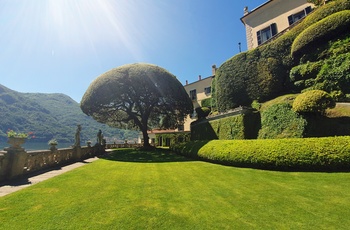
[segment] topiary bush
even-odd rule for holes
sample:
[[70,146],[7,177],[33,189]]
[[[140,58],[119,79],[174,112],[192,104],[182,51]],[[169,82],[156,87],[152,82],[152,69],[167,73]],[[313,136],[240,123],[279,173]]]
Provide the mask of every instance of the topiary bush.
[[284,170],[326,171],[350,171],[350,136],[344,136],[342,137],[314,138],[271,139],[263,140],[224,140],[202,141],[190,142],[173,146],[173,150],[179,154],[221,164],[242,167],[247,167],[263,169]]
[[323,90],[328,92],[339,91],[343,94],[350,93],[350,52],[345,54],[341,54],[334,57],[326,60],[315,80],[315,88]]
[[299,137],[299,138],[303,137],[304,132],[307,124],[306,120],[298,114],[292,110],[292,106],[287,103],[283,103],[277,104],[271,106],[262,112],[261,117],[261,129],[258,137],[259,139],[282,138],[295,138]]
[[333,98],[327,92],[320,90],[311,90],[305,92],[301,94],[296,97],[293,103],[293,110],[298,113],[318,113],[322,114],[328,108],[334,108],[335,106],[335,102]]
[[289,78],[290,82],[294,85],[294,89],[298,91],[300,91],[305,88],[305,80],[312,79],[316,79],[317,76],[322,67],[323,63],[323,61],[319,61],[315,62],[308,62],[304,64],[299,65],[292,68],[289,74]]
[[292,56],[297,58],[308,52],[321,44],[326,42],[332,39],[340,36],[345,33],[348,33],[350,25],[350,10],[346,10],[339,12],[335,13],[310,26],[297,36],[293,43],[291,48],[291,52]]
[[350,33],[329,42],[325,45],[318,47],[316,51],[304,55],[300,61],[301,63],[306,61],[306,63],[293,67],[290,72],[289,79],[293,86],[291,90],[298,92],[315,89],[323,90],[332,94],[336,100],[344,100],[343,94],[347,94],[350,90],[348,86],[350,83]]
[[261,54],[259,49],[255,49],[235,56],[233,58],[223,64],[216,72],[217,79],[216,80],[216,92],[217,106],[219,111],[226,111],[241,105],[249,106],[253,100],[265,101],[281,94],[284,90],[284,78],[287,72],[282,64],[281,59],[271,58],[273,57],[264,58],[260,58]]

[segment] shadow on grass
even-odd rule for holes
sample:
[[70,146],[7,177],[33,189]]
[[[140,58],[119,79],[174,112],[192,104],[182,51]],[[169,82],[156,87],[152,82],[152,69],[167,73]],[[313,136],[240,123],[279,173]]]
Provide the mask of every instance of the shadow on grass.
[[114,161],[130,162],[147,163],[157,163],[176,162],[180,162],[193,161],[193,159],[190,159],[186,157],[178,155],[174,153],[170,150],[164,149],[157,149],[150,151],[146,151],[134,149],[119,149],[111,152],[101,157],[103,159]]

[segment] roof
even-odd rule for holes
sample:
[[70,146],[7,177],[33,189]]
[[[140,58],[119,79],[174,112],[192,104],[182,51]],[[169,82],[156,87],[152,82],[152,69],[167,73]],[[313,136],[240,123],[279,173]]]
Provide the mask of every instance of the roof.
[[173,133],[177,131],[170,129],[164,130],[158,129],[154,129],[147,132],[148,133],[152,133],[156,134],[165,133]]
[[212,78],[210,79],[215,78],[215,75],[214,75],[212,76],[211,76],[203,78],[200,80],[195,81],[187,84],[183,85],[184,87],[187,86],[197,83],[201,81],[208,80],[206,79]]
[[151,134],[160,134],[175,133],[179,133],[190,132],[188,131],[177,131],[173,129],[161,130],[163,129],[152,129],[154,130],[150,130],[146,133]]
[[242,17],[241,17],[240,21],[241,20],[243,24],[244,24],[244,23],[243,19],[251,14],[256,11],[268,4],[272,2],[274,0],[270,0],[266,2],[255,8],[246,14]]

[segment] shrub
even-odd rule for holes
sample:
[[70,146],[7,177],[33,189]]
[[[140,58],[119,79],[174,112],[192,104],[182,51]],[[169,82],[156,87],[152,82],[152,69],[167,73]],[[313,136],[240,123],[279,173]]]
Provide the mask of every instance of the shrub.
[[335,13],[312,25],[306,29],[301,33],[297,36],[292,45],[291,51],[292,57],[300,57],[304,53],[309,52],[317,43],[317,46],[341,35],[348,32],[350,24],[350,10],[346,10],[339,12]]
[[349,89],[350,81],[350,52],[345,54],[341,54],[332,58],[326,60],[319,73],[316,79],[316,83],[321,87],[318,88],[328,92],[336,91],[340,91],[345,94],[350,92],[350,87]]
[[293,103],[293,109],[295,112],[302,113],[322,113],[328,108],[334,108],[335,106],[335,102],[331,96],[326,92],[321,90],[311,90],[305,92],[301,94],[296,97]]
[[252,108],[258,110],[260,110],[261,106],[261,102],[260,104],[258,100],[254,100],[251,105]]
[[203,107],[206,107],[211,108],[212,106],[212,98],[205,98],[207,99],[203,99],[201,102],[201,106]]
[[249,113],[245,114],[237,115],[214,120],[203,120],[191,123],[191,140],[208,140],[219,139],[223,140],[240,139],[249,139],[256,138],[258,131],[260,128],[260,118],[259,113]]
[[345,96],[343,92],[342,94],[342,91],[332,91],[330,94],[332,98],[336,101],[340,101],[344,100]]
[[259,139],[278,138],[291,138],[302,137],[307,124],[306,120],[298,114],[292,110],[292,106],[286,103],[277,104],[273,105],[261,113],[261,129],[258,137]]
[[[291,89],[297,92],[315,89],[323,90],[330,93],[337,91],[342,94],[345,94],[350,91],[349,85],[350,83],[350,34],[348,34],[336,40],[329,41],[326,46],[319,47],[315,52],[308,53],[308,55],[304,55],[302,59],[315,60],[313,61],[308,61],[304,64],[301,64],[292,68],[289,75],[289,79],[293,86]],[[341,97],[337,96],[336,99],[341,101]]]
[[218,110],[221,111],[225,111],[243,105],[250,105],[253,100],[265,101],[281,94],[284,90],[284,79],[287,72],[282,64],[280,59],[268,57],[266,58],[260,58],[261,54],[259,49],[254,49],[254,50],[239,54],[223,64],[217,71],[216,87],[217,87],[216,93]]
[[180,154],[194,158],[198,158],[209,161],[232,166],[257,168],[279,170],[296,170],[319,171],[332,171],[349,170],[350,162],[350,137],[310,138],[276,139],[260,140],[219,140],[191,142],[174,146],[173,150]]
[[210,108],[206,107],[199,107],[195,109],[196,112],[198,116],[198,119],[201,119],[206,117],[210,114],[211,110]]
[[311,78],[315,79],[317,76],[317,75],[321,69],[322,65],[323,65],[323,61],[320,61],[316,62],[308,62],[305,64],[303,64],[293,67],[290,72],[289,77],[289,78],[291,82],[295,82],[301,80],[309,79]]

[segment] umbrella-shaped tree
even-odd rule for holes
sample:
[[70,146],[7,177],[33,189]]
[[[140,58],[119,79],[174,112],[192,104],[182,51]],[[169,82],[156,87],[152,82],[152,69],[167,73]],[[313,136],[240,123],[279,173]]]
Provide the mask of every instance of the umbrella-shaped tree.
[[92,82],[83,97],[80,105],[83,112],[98,121],[116,127],[121,128],[130,127],[138,129],[142,132],[144,141],[144,147],[149,147],[149,139],[147,131],[152,128],[174,128],[183,122],[187,114],[193,112],[193,106],[191,101],[183,86],[176,78],[176,77],[164,69],[156,65],[135,63],[137,64],[130,64],[115,68],[101,75]]

